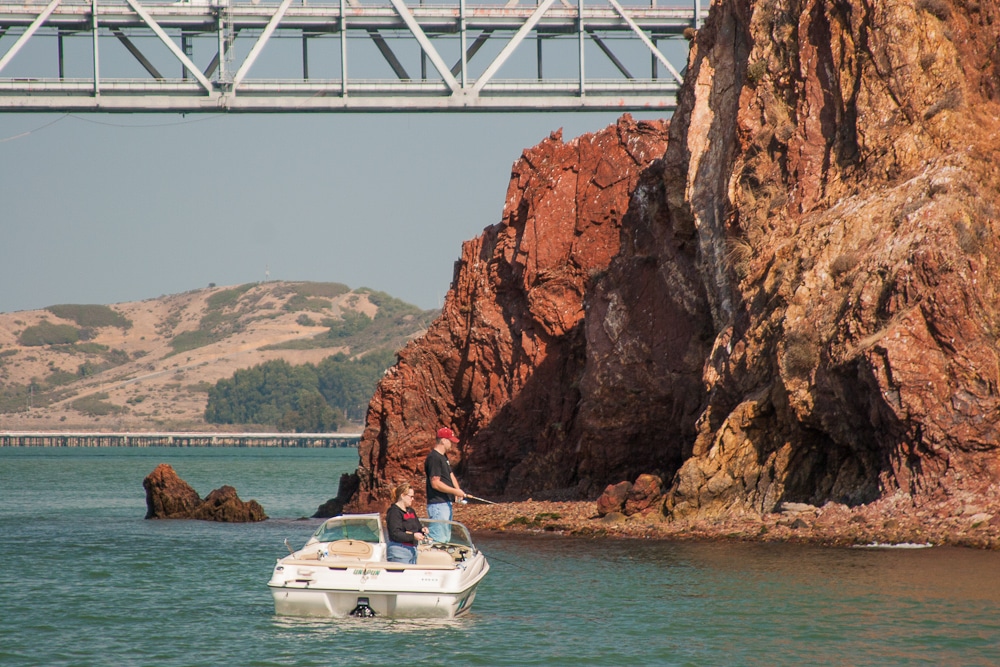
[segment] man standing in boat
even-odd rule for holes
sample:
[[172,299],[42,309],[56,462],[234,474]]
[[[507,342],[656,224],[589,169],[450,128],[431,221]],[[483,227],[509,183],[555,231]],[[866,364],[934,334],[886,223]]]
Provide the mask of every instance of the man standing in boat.
[[[438,429],[436,443],[425,459],[427,514],[430,519],[453,520],[453,503],[456,498],[461,499],[466,497],[451,469],[447,454],[458,440],[451,428],[443,427]],[[429,536],[436,542],[449,542],[451,530],[447,525],[431,523],[428,527]]]

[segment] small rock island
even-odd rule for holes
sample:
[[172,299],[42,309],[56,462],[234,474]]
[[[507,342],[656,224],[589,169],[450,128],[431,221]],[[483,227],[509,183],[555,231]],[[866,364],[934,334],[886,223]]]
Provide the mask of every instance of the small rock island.
[[264,521],[268,518],[262,507],[256,500],[244,501],[240,499],[235,488],[226,485],[214,490],[204,499],[187,483],[181,479],[170,465],[161,463],[142,481],[146,491],[147,519],[196,519],[200,520],[235,523]]

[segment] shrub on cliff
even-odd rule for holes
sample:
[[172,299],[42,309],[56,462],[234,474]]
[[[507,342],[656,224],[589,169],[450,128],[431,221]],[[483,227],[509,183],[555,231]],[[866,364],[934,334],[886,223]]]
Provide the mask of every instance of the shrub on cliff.
[[92,395],[83,397],[72,402],[70,407],[88,416],[103,416],[123,412],[122,408],[106,401],[109,396],[107,393],[98,393]]
[[91,304],[64,304],[50,306],[46,309],[59,318],[74,321],[78,326],[88,328],[97,328],[110,326],[125,329],[131,328],[132,324],[131,320],[107,306]]
[[255,283],[248,283],[243,285],[220,291],[207,297],[206,303],[208,310],[219,310],[236,306],[241,296],[257,285]]
[[21,333],[18,339],[19,345],[25,346],[63,345],[75,343],[80,339],[79,330],[70,325],[53,324],[46,319],[38,324],[28,327]]

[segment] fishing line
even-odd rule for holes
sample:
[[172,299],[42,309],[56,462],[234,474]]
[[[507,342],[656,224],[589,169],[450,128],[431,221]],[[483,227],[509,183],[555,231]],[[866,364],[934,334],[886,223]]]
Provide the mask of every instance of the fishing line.
[[137,129],[168,127],[196,123],[213,120],[226,116],[228,114],[219,114],[193,119],[186,119],[175,122],[156,123],[139,125],[135,124],[107,122],[95,120],[69,113],[67,113],[37,128],[8,137],[0,138],[0,143],[4,143],[29,136],[47,128],[67,118],[98,125],[110,127]]
[[496,561],[527,571],[532,572],[535,570],[516,563],[502,559],[491,554],[487,558],[488,561]]
[[54,120],[39,127],[16,135],[0,139],[0,143],[4,143],[13,140],[22,138],[45,129],[63,120],[71,115],[67,113],[59,117]]
[[227,116],[229,114],[216,114],[204,117],[189,119],[184,119],[180,121],[159,123],[143,124],[134,124],[99,121],[71,114],[66,114],[77,120],[103,126],[122,128],[139,129],[177,126],[202,122],[213,120]]
[[[527,571],[532,571],[531,569],[516,563],[511,562],[492,555],[487,558],[493,560]],[[470,494],[466,494],[466,498],[476,501],[491,505],[498,505],[498,503],[481,498]],[[465,502],[463,498],[463,502]]]

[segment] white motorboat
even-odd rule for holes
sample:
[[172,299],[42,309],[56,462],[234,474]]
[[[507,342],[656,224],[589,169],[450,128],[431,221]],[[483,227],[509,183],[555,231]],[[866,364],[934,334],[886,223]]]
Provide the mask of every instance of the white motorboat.
[[421,518],[421,523],[441,540],[419,545],[416,565],[386,561],[387,537],[383,520],[379,514],[359,514],[334,517],[324,521],[302,548],[277,561],[268,585],[273,595],[276,613],[280,615],[329,617],[374,616],[393,618],[455,618],[468,612],[475,598],[477,586],[490,569],[483,553],[474,546],[468,528],[457,522]]

